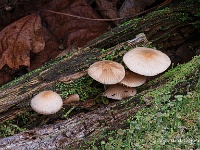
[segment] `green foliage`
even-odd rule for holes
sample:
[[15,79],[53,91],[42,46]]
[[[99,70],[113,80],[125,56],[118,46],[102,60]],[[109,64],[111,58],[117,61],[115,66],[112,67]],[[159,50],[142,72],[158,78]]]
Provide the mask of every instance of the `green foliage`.
[[87,100],[85,99],[93,98],[98,95],[98,94],[102,92],[102,88],[98,88],[97,86],[91,86],[91,85],[94,81],[91,77],[87,76],[80,78],[74,82],[70,84],[66,84],[61,82],[56,83],[56,90],[60,95],[63,98],[68,98],[66,97],[70,94],[79,94],[80,99],[83,101]]
[[177,13],[177,16],[176,16],[179,21],[185,21],[189,19],[189,15],[186,13]]

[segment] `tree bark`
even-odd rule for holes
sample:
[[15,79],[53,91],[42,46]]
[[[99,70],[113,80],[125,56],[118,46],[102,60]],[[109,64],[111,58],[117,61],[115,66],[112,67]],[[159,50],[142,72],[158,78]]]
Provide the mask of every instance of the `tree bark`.
[[[156,47],[163,48],[166,53],[170,51],[171,60],[172,58],[171,54],[176,53],[176,49],[180,47],[184,43],[190,43],[197,54],[200,43],[200,39],[198,35],[199,31],[199,20],[197,4],[195,3],[190,3],[182,2],[178,4],[175,2],[168,8],[150,13],[143,17],[127,22],[94,40],[84,47],[66,57],[59,58],[46,64],[42,67],[11,82],[5,85],[0,88],[0,120],[3,121],[9,120],[4,116],[11,116],[10,119],[15,116],[13,115],[30,110],[25,106],[28,106],[30,99],[37,93],[43,90],[51,89],[55,90],[56,84],[62,82],[66,84],[72,85],[79,79],[85,77],[87,68],[93,63],[103,58],[107,58],[121,62],[121,59],[124,53],[132,47],[144,45],[148,43],[143,37],[140,42],[137,42],[132,45],[127,42],[123,42],[134,38],[139,32],[144,32],[148,38]],[[107,130],[111,128],[114,129],[120,126],[119,122],[127,119],[136,113],[139,109],[150,105],[150,101],[156,97],[149,97],[149,93],[156,90],[170,86],[169,92],[173,95],[176,91],[175,88],[180,88],[185,93],[188,81],[194,84],[189,88],[194,89],[195,86],[199,77],[200,57],[196,57],[189,63],[174,69],[171,74],[165,74],[155,79],[139,89],[139,94],[122,102],[115,102],[96,110],[78,114],[66,120],[39,128],[20,133],[10,137],[0,139],[0,147],[7,149],[23,149],[21,148],[37,149],[42,147],[45,149],[52,149],[68,147],[70,145],[74,145],[74,148],[83,143],[81,142],[85,139],[89,140],[99,134],[102,134],[101,129]],[[175,84],[173,79],[178,76],[187,78],[185,80],[181,80]],[[178,73],[181,70],[183,72],[180,76]],[[135,105],[145,101],[146,102],[139,105]],[[186,66],[189,71],[184,71]]]
[[[147,106],[150,107],[151,103],[156,97],[150,96],[152,92],[160,92],[160,96],[162,96],[162,89],[169,89],[165,92],[171,93],[171,96],[176,95],[176,93],[181,91],[186,94],[187,90],[192,91],[195,87],[198,80],[199,79],[200,57],[198,56],[188,63],[179,67],[175,68],[171,72],[173,73],[166,73],[150,82],[145,85],[145,90],[143,90],[135,96],[122,101],[119,101],[111,103],[107,106],[99,108],[93,111],[86,113],[81,113],[73,117],[68,119],[51,125],[47,125],[41,128],[37,128],[17,134],[13,136],[2,139],[0,139],[0,144],[3,148],[8,149],[40,149],[38,148],[48,149],[65,148],[71,146],[75,149],[81,145],[84,140],[91,140],[96,137],[100,134],[102,134],[103,130],[111,130],[119,128],[126,125],[125,123],[123,124],[124,121],[132,116],[140,109]],[[180,81],[176,82],[176,84],[174,80],[180,79]],[[181,71],[181,75],[176,73]],[[182,81],[181,78],[185,78]],[[176,91],[178,87],[179,91]]]

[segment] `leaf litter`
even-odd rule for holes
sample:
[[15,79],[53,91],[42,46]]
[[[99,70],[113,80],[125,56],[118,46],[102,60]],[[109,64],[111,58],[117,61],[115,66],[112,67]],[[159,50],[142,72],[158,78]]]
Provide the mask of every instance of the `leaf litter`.
[[[40,1],[38,0],[34,1],[22,1],[17,8],[17,1],[11,10],[6,10],[0,18],[1,21],[0,26],[8,24],[0,33],[0,85],[12,80],[13,77],[16,77],[16,72],[23,70],[31,71],[41,66],[46,62],[56,58],[62,51],[68,49],[69,52],[71,47],[74,49],[84,46],[88,42],[104,33],[110,29],[114,22],[115,26],[121,23],[117,21],[97,21],[86,19],[51,13],[44,10],[48,10],[93,19],[100,19],[104,18],[109,19],[114,19],[123,16],[132,15],[132,12],[120,12],[121,9],[138,10],[142,11],[147,6],[155,2],[155,0],[148,0],[148,3],[135,1],[133,3],[138,5],[132,5],[131,0],[126,0],[123,2],[119,0],[111,0],[113,1],[103,0],[88,1],[82,0],[71,0],[67,1],[63,0],[52,0],[48,1],[44,0]],[[13,22],[8,23],[9,21],[13,21],[13,18],[19,18]],[[91,5],[95,2],[95,7]],[[120,8],[118,4],[122,4]],[[7,16],[7,20],[3,17]]]

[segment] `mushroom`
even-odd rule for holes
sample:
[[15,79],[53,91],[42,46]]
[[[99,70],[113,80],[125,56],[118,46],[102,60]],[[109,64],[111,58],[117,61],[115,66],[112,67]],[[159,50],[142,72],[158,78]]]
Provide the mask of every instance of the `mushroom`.
[[125,75],[125,71],[124,67],[120,64],[116,62],[108,60],[102,60],[104,61],[100,61],[96,62],[93,64],[88,68],[88,72],[89,76],[90,76],[97,81],[103,84],[115,84],[119,82],[123,79]]
[[170,66],[171,62],[170,58],[164,53],[160,51],[154,49],[143,47],[138,47],[129,51],[123,56],[123,60],[127,67],[132,71],[139,74],[147,76],[153,76],[163,72]]
[[68,98],[63,101],[64,105],[67,104],[74,103],[72,102],[77,102],[81,99],[80,98],[78,94],[72,94],[68,96]]
[[135,73],[128,70],[125,71],[125,76],[119,83],[129,87],[137,87],[145,83],[147,78],[148,77]]
[[113,85],[109,85],[107,89],[103,94],[103,96],[104,96],[111,99],[120,100],[127,97],[134,96],[136,93],[136,89],[132,87],[128,87],[120,84],[115,84]]
[[61,99],[60,95],[55,92],[51,91],[44,91],[34,96],[31,101],[31,106],[33,110],[40,114],[47,115],[53,114],[57,112],[62,108],[63,104],[62,97]]

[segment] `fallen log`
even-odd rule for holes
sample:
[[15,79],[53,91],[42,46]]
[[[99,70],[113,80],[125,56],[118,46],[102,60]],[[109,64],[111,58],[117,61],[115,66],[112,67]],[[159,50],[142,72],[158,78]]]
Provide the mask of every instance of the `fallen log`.
[[[162,48],[164,52],[168,54],[173,62],[176,63],[176,53],[175,49],[179,47],[184,43],[188,43],[188,47],[192,46],[192,49],[198,49],[200,39],[198,35],[199,26],[198,13],[198,9],[195,4],[196,1],[190,3],[184,2],[178,3],[174,2],[170,8],[166,8],[162,10],[158,10],[151,13],[144,17],[136,19],[131,20],[127,22],[94,40],[89,43],[84,47],[72,54],[70,54],[66,57],[59,58],[55,60],[48,63],[42,67],[19,78],[5,85],[0,88],[0,112],[4,112],[10,108],[17,105],[22,101],[26,101],[31,99],[33,95],[44,89],[55,89],[55,85],[60,79],[64,77],[66,78],[85,70],[94,62],[101,59],[107,55],[106,59],[111,59],[108,56],[113,57],[112,59],[116,59],[117,57],[121,57],[117,54],[123,55],[123,50],[122,45],[121,50],[117,47],[113,49],[107,49],[117,44],[124,42],[134,38],[138,33],[144,32],[148,39],[152,44],[158,48]],[[188,56],[186,51],[179,52],[183,57]],[[195,51],[193,55],[194,55],[198,52]],[[104,52],[103,52],[105,48],[107,50]],[[112,53],[112,56],[108,55]],[[192,34],[192,36],[188,35]]]
[[0,112],[7,110],[11,107],[16,105],[23,101],[28,100],[32,97],[35,93],[44,89],[51,89],[58,82],[63,82],[67,84],[71,83],[76,80],[86,75],[86,70],[90,65],[98,60],[102,59],[110,54],[114,52],[116,54],[111,58],[113,59],[126,52],[122,49],[128,45],[137,46],[144,45],[148,42],[144,34],[139,34],[135,39],[130,42],[125,42],[104,52],[100,49],[86,49],[80,50],[72,54],[72,56],[61,58],[55,60],[56,63],[51,62],[47,65],[32,72],[31,73],[21,77],[18,79],[4,86],[0,90]]
[[[86,113],[81,113],[73,117],[63,121],[61,121],[52,125],[47,125],[41,128],[36,128],[32,130],[26,131],[7,138],[0,139],[0,144],[1,148],[18,150],[19,149],[51,149],[71,147],[76,148],[80,146],[81,141],[92,139],[100,134],[103,134],[103,131],[108,130],[115,129],[124,126],[124,121],[131,117],[140,109],[147,106],[150,106],[152,101],[159,96],[163,96],[163,89],[171,94],[172,98],[177,93],[186,93],[189,89],[189,91],[194,89],[199,78],[200,56],[194,58],[191,62],[177,67],[173,69],[145,85],[146,90],[144,90],[135,96],[122,101],[118,101],[110,104],[108,106],[102,107],[90,112]],[[154,92],[157,95],[153,95]],[[177,88],[179,89],[177,92]],[[176,73],[179,72],[179,74]]]

